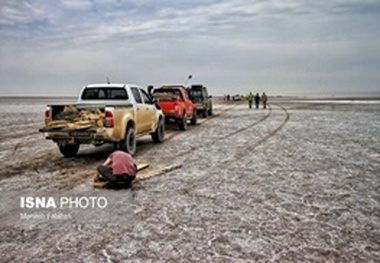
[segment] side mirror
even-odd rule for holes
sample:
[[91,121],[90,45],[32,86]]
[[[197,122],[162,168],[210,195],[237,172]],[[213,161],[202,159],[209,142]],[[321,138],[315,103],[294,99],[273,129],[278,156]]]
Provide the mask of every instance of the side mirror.
[[147,88],[148,93],[151,97],[152,95],[152,91],[154,87],[153,85],[149,85]]
[[158,100],[154,98],[152,102],[153,104],[156,108],[156,109],[161,110],[161,108],[159,104],[158,105]]

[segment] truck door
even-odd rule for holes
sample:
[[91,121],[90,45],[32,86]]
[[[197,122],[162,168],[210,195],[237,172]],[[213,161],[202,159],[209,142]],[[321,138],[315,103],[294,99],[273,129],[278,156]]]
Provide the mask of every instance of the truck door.
[[188,118],[192,118],[194,109],[193,106],[193,104],[190,99],[187,93],[188,92],[183,92],[184,101],[185,103],[186,111]]
[[150,97],[146,91],[142,89],[140,89],[141,94],[145,109],[145,116],[144,114],[145,120],[144,119],[145,124],[144,125],[145,131],[152,131],[154,124],[155,126],[156,120],[156,108]]
[[136,121],[135,119],[136,125],[136,133],[140,133],[145,131],[144,128],[145,110],[145,106],[144,106],[142,98],[138,88],[134,87],[132,87],[131,90],[133,95],[136,102]]

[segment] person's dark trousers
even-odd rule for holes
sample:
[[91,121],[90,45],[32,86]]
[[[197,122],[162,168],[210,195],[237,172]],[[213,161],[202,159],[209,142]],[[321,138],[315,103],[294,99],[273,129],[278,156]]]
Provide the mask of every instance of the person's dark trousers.
[[111,167],[103,166],[104,165],[99,165],[97,168],[97,170],[101,176],[102,177],[108,181],[111,182],[117,182],[117,178],[113,175]]
[[130,176],[127,174],[121,174],[119,175],[115,175],[116,178],[117,176],[117,183],[116,187],[125,188],[130,188],[134,179],[137,177],[135,176]]
[[101,176],[102,178],[106,179],[109,183],[109,187],[112,188],[127,188],[131,187],[132,182],[135,178],[135,176],[130,176],[126,174],[114,175],[113,175],[111,167],[107,167],[102,165],[97,166],[97,170]]

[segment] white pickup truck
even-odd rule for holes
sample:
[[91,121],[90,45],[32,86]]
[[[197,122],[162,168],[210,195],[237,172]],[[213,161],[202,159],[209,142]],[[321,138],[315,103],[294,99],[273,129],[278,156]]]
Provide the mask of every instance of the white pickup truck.
[[151,134],[154,143],[159,143],[163,141],[165,132],[164,119],[164,115],[159,107],[146,91],[137,85],[125,84],[108,84],[94,84],[84,86],[76,104],[67,105],[48,105],[45,114],[45,127],[39,130],[43,133],[46,139],[53,140],[58,146],[61,153],[66,157],[72,157],[76,155],[81,144],[92,144],[97,146],[107,143],[113,143],[115,147],[134,155],[136,151],[136,137],[142,135]]

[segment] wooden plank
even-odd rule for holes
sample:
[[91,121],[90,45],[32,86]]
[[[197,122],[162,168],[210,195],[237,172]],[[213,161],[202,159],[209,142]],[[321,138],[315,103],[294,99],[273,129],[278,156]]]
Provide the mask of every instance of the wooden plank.
[[137,167],[137,171],[140,171],[149,167],[149,163],[141,163],[143,164],[138,164]]
[[108,183],[109,182],[95,182],[94,180],[93,185],[93,187],[96,188],[105,188]]
[[182,167],[182,164],[174,164],[160,169],[151,171],[140,175],[138,174],[133,182],[133,183],[137,183],[140,181],[145,180],[152,177],[161,175],[174,170]]

